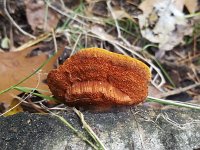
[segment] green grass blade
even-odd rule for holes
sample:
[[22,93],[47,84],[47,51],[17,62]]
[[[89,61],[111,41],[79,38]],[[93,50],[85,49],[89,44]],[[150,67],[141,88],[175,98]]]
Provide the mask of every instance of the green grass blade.
[[189,103],[182,102],[170,100],[166,100],[152,97],[148,96],[148,97],[146,101],[147,102],[156,102],[161,104],[172,105],[176,106],[189,108],[193,109],[200,110],[200,105]]
[[40,97],[44,99],[55,101],[59,101],[58,100],[52,97],[48,96],[38,93],[34,92],[36,90],[41,91],[39,90],[34,88],[22,87],[17,86],[13,88],[15,89],[22,92],[29,93],[30,93],[36,96]]
[[53,115],[55,116],[59,119],[68,127],[80,138],[87,143],[96,150],[98,150],[100,149],[96,146],[83,135],[82,133],[78,132],[78,130],[73,127],[66,119],[61,116],[54,114]]

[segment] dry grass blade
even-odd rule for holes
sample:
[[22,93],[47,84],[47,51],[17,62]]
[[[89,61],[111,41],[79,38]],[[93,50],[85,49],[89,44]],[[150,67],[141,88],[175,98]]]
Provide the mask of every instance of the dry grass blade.
[[71,129],[77,136],[87,143],[96,150],[100,150],[91,142],[81,133],[77,131],[78,130],[74,128],[66,119],[61,116],[55,114],[51,114],[61,120],[64,124],[65,122],[65,125]]
[[166,92],[161,94],[160,97],[165,97],[173,95],[178,94],[182,92],[184,92],[196,87],[200,86],[200,83],[195,83],[197,84],[190,85],[186,87],[182,88],[178,88],[174,90]]
[[14,50],[16,51],[20,51],[32,46],[39,43],[39,42],[43,41],[48,38],[53,34],[50,33],[45,33],[41,35],[35,38],[35,39],[28,42],[24,44],[16,49]]
[[88,133],[89,133],[92,138],[98,145],[100,150],[106,150],[105,146],[103,144],[91,128],[86,122],[82,113],[75,108],[72,109],[75,111],[75,112],[79,117],[83,125],[83,126]]

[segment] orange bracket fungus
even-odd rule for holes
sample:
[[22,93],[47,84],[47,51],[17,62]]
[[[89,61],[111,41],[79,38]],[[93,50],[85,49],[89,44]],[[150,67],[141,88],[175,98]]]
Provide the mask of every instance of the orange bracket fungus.
[[48,85],[51,91],[56,98],[60,100],[65,101],[67,105],[72,106],[86,106],[90,105],[95,106],[102,106],[125,105],[134,105],[144,101],[148,94],[148,84],[150,80],[150,71],[148,67],[142,62],[136,59],[131,57],[118,54],[99,48],[87,48],[78,52],[74,55],[69,58],[57,69],[52,70],[48,75],[47,79]]

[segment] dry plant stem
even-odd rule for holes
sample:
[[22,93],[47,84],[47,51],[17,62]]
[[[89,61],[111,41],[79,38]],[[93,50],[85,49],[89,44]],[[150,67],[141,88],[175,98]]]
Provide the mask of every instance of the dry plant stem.
[[[66,9],[64,10],[67,10],[68,13],[66,13],[60,10],[49,3],[50,2],[45,1],[49,7],[50,8],[54,10],[60,14],[72,19],[73,19],[73,17],[67,14],[69,13],[74,14],[74,12],[70,10]],[[78,23],[82,23],[80,24],[86,25],[86,23],[78,19],[74,20],[77,21]]]
[[20,51],[32,46],[46,39],[52,35],[51,33],[44,33],[46,34],[42,34],[35,39],[28,42],[21,46],[14,50],[16,51]]
[[11,22],[19,31],[25,35],[30,37],[31,38],[35,39],[36,37],[28,33],[18,26],[16,22],[14,20],[10,15],[8,11],[7,10],[6,4],[6,0],[4,0],[4,9],[5,13]]
[[35,109],[37,112],[42,113],[46,113],[40,108],[37,107],[39,106],[35,104],[30,100],[28,100],[29,105],[31,105],[33,109]]
[[83,114],[75,108],[72,109],[75,111],[75,112],[79,117],[83,125],[83,126],[85,129],[90,135],[95,142],[99,145],[99,149],[102,150],[106,150],[105,146],[103,144],[97,136],[93,131],[89,125],[85,122]]
[[78,130],[77,130],[68,122],[61,116],[57,115],[53,113],[52,114],[52,115],[57,117],[58,118],[64,123],[65,123],[65,125],[71,129],[77,136],[87,143],[96,150],[99,150],[98,147],[97,147],[85,137],[82,133],[78,132]]
[[121,36],[121,33],[118,22],[115,15],[112,10],[111,3],[110,5],[111,1],[112,0],[108,0],[107,3],[108,9],[109,9],[112,16],[114,20],[117,30],[118,34],[118,38],[122,37]]
[[185,15],[185,18],[188,18],[186,19],[198,16],[200,16],[200,12],[195,12],[197,13],[193,13],[191,14]]
[[71,57],[74,53],[78,43],[82,34],[83,33],[80,33],[76,41],[70,54]]
[[182,63],[183,64],[193,61],[194,59],[198,59],[200,56],[200,54],[195,54],[195,55],[191,57],[193,58],[188,58],[188,56],[185,57],[187,58],[183,57],[179,60],[178,59],[178,63]]
[[66,8],[65,4],[63,0],[60,0],[60,2],[62,5],[62,7],[66,9]]
[[45,13],[44,20],[43,29],[46,29],[47,25],[48,15],[48,5],[46,3],[45,8]]
[[[64,9],[60,10],[52,5],[51,6],[50,2],[46,2],[48,1],[46,0],[45,1],[48,5],[50,8],[54,10],[60,14],[72,19],[73,20],[77,21],[77,22],[82,24],[83,25],[87,26],[88,28],[88,25],[86,23],[79,19],[75,19],[71,16],[73,15],[77,15],[75,16],[79,17],[83,19],[87,19],[85,20],[96,22],[94,23],[104,24],[105,21],[103,19],[96,17],[92,16],[94,17],[88,17],[77,13],[72,10],[69,9],[63,5],[63,2],[61,2],[62,6],[64,6],[63,8],[65,9],[63,10]],[[59,0],[62,1],[64,0]]]
[[159,98],[160,97],[162,98],[165,97],[172,95],[178,94],[182,92],[184,92],[191,89],[196,87],[199,86],[200,86],[200,83],[195,83],[197,84],[190,85],[186,87],[182,88],[180,88],[170,91],[160,94]]
[[117,29],[118,37],[120,39],[128,46],[131,46],[131,44],[122,36],[120,28],[116,17],[115,14],[114,15],[110,2],[111,4],[111,0],[108,0],[107,3],[108,9],[109,9],[111,14],[113,18]]
[[52,30],[52,35],[54,44],[55,52],[53,53],[57,53],[58,51],[56,38],[55,33],[53,28]]

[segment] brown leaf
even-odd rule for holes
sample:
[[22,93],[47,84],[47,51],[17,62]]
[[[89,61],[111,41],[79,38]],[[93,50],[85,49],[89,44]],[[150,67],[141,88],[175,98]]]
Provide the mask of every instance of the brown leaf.
[[[26,6],[26,14],[28,22],[31,26],[31,27],[34,32],[38,29],[43,29],[45,31],[51,31],[51,29],[56,27],[58,23],[59,19],[59,15],[50,9],[49,8],[47,12],[46,9],[45,2],[41,0],[38,1],[26,0],[24,2]],[[46,23],[45,21],[46,18]]]
[[198,8],[198,1],[196,0],[185,0],[185,5],[190,13],[195,13],[195,12]]
[[[1,85],[0,87],[0,91],[5,89],[13,85],[14,85],[29,75],[37,69],[40,65],[44,63],[47,58],[46,54],[40,54],[39,56],[29,57],[26,55],[30,52],[37,47],[33,47],[28,49],[21,51],[5,53],[0,53],[0,81]],[[43,81],[46,80],[46,76],[49,71],[53,69],[53,64],[61,52],[60,50],[59,53],[46,65],[42,68],[40,72],[36,74],[21,84],[20,86],[24,86],[33,88],[37,87],[39,89],[45,90],[49,90],[47,86]],[[14,90],[12,90],[8,92],[0,95],[0,102],[3,102],[9,105],[9,104],[13,98],[11,95],[17,95],[21,92]]]

